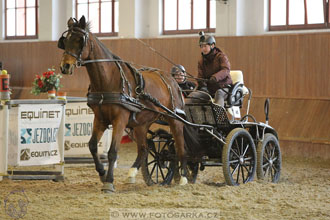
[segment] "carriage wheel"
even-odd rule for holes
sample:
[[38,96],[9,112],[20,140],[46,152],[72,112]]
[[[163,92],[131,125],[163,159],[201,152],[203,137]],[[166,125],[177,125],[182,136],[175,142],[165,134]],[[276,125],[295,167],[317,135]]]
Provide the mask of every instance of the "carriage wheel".
[[[144,180],[148,186],[155,184],[162,184],[160,185],[170,184],[173,177],[175,167],[174,160],[175,156],[174,141],[170,138],[165,138],[158,135],[156,131],[156,135],[152,138],[147,140],[148,146],[148,155],[141,167]],[[169,135],[166,137],[172,137],[166,131],[162,130],[162,136],[165,132]]]
[[277,183],[278,182],[280,178],[281,168],[281,155],[280,146],[278,140],[273,134],[268,133],[264,135],[264,140],[258,144],[257,151],[257,156],[258,160],[257,167],[257,175],[258,179],[261,179],[266,181],[269,182]]
[[253,140],[251,136],[245,129],[241,128],[236,128],[231,131],[226,138],[226,143],[224,146],[222,156],[223,169],[225,180],[228,185],[237,185],[246,183],[253,180],[257,162],[255,145]]

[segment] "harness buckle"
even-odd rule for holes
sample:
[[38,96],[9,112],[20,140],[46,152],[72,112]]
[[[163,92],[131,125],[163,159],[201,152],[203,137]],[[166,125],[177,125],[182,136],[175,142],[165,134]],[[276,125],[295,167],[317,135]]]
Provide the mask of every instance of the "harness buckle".
[[98,104],[101,105],[103,104],[104,98],[103,94],[101,94],[101,98]]
[[79,68],[83,65],[82,62],[84,62],[80,60],[76,60],[76,67]]
[[137,86],[135,89],[135,93],[138,95],[140,95],[142,92],[142,90],[140,86]]

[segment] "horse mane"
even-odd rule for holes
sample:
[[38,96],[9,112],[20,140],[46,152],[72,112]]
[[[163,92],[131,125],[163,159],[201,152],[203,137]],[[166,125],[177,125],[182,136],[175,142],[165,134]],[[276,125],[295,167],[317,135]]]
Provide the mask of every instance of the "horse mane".
[[[116,55],[111,51],[97,38],[95,38],[96,41],[99,45],[103,51],[106,55],[113,59],[116,59],[121,60],[121,58],[120,57]],[[90,35],[91,33],[91,26],[92,26],[90,21],[89,20],[86,24],[85,31],[89,33]]]

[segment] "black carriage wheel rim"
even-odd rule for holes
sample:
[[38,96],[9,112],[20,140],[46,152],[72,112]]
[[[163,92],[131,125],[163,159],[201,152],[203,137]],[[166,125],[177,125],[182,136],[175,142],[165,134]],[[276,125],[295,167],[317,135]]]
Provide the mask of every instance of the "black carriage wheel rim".
[[243,184],[244,183],[248,182],[253,171],[254,163],[254,157],[252,152],[251,144],[248,139],[244,136],[238,136],[234,141],[231,148],[230,147],[230,152],[229,169],[232,169],[230,173],[234,181],[235,181],[237,185],[240,181],[241,180]]
[[279,158],[279,154],[277,146],[273,141],[269,141],[265,146],[263,156],[263,164],[262,166],[264,177],[271,180],[274,180],[277,176],[279,172],[279,162],[280,164]]

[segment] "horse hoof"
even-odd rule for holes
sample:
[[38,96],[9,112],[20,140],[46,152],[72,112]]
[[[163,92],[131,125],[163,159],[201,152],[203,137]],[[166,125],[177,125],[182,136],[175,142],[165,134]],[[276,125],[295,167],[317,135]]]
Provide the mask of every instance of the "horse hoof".
[[187,184],[188,182],[187,178],[182,176],[181,176],[179,184],[180,185],[182,186]]
[[101,188],[102,192],[107,193],[111,193],[115,192],[114,185],[111,183],[104,183],[102,189]]
[[135,183],[135,176],[137,175],[138,171],[138,169],[136,168],[130,168],[128,174],[128,183],[133,184]]
[[128,181],[126,181],[130,184],[134,184],[136,181],[135,177],[128,177]]

